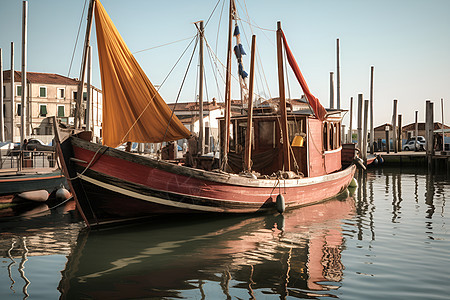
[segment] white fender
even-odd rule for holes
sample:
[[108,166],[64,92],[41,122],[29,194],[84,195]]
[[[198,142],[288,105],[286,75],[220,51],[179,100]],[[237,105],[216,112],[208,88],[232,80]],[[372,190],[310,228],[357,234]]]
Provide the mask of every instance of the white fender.
[[34,191],[29,191],[18,194],[18,196],[26,200],[38,202],[44,202],[48,200],[49,194],[46,190],[38,190]]

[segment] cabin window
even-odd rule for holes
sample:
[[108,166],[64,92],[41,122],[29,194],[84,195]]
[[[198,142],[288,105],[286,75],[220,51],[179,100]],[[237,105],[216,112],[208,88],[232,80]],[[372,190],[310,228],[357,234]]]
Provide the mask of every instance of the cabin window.
[[77,91],[73,91],[73,100],[77,100]]
[[46,117],[47,113],[47,105],[45,104],[40,104],[39,107],[39,116],[42,117]]
[[42,98],[46,98],[47,96],[47,87],[43,86],[39,87],[39,97]]
[[58,105],[57,108],[57,116],[60,117],[64,117],[65,113],[65,106],[63,105]]
[[6,87],[7,86],[3,85],[3,97],[7,96],[6,95]]
[[328,150],[330,150],[334,149],[334,144],[335,132],[333,123],[329,123],[328,125],[329,133],[328,132],[329,140],[329,146]]
[[323,124],[323,147],[326,152],[328,149],[328,124],[329,123],[325,122]]
[[86,101],[87,99],[87,92],[83,92],[83,100]]
[[58,88],[57,91],[57,98],[60,99],[64,99],[65,97],[65,89],[63,88]]
[[275,122],[273,121],[259,121],[257,127],[258,125],[258,143],[260,147],[274,147],[275,145]]
[[22,86],[18,85],[17,87],[16,85],[16,96],[22,96]]
[[[229,149],[235,151],[235,140],[234,136],[235,138],[234,129],[235,127],[232,121],[230,124],[230,130],[229,145]],[[226,132],[225,133],[226,135]]]
[[245,142],[247,126],[247,122],[245,121],[243,122],[238,122],[236,139],[236,152],[239,153],[245,148]]
[[21,116],[21,110],[22,112],[21,105],[22,104],[17,104],[17,110],[16,108],[17,116]]
[[296,136],[302,134],[302,133],[305,134],[304,127],[305,129],[305,121],[306,120],[302,119],[294,120],[292,120],[288,121],[288,124],[289,140],[291,144],[295,137]]

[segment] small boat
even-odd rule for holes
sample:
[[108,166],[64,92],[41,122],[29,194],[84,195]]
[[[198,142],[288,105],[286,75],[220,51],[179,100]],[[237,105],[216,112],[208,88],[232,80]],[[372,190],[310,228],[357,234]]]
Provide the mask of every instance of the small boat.
[[7,173],[0,174],[0,195],[19,194],[23,192],[38,190],[46,190],[49,192],[51,192],[62,185],[65,180],[61,170],[58,169],[46,172],[32,171],[33,170],[27,171]]
[[[56,141],[65,174],[87,226],[99,225],[153,216],[182,213],[211,213],[222,214],[253,213],[265,211],[283,211],[320,202],[347,191],[357,167],[353,164],[343,169],[341,162],[340,130],[342,117],[340,111],[328,112],[311,93],[289,48],[280,24],[277,29],[280,96],[278,105],[269,110],[252,110],[252,92],[250,92],[247,111],[239,115],[231,116],[231,102],[229,90],[230,71],[227,71],[225,117],[220,120],[221,155],[218,169],[206,170],[200,164],[166,160],[138,155],[114,148],[126,142],[153,143],[170,142],[185,138],[191,138],[191,134],[171,111],[136,61],[101,4],[99,0],[90,0],[90,16],[95,15],[97,46],[99,53],[103,95],[103,145],[90,142],[90,134],[72,134],[61,139],[57,133]],[[282,49],[283,45],[289,62],[306,96],[308,109],[298,112],[287,112],[284,89]],[[233,18],[235,11],[234,1],[230,1],[230,41]],[[193,162],[206,158],[200,154],[194,153]],[[230,66],[231,49],[229,41],[228,62]]]

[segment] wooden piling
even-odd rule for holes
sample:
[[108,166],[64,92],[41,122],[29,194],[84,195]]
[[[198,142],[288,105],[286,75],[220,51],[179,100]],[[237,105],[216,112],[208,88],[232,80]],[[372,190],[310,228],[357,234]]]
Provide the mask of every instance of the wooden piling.
[[349,137],[347,142],[350,143],[354,142],[353,141],[352,138],[353,126],[352,128],[353,118],[353,97],[350,97],[350,115],[349,132]]
[[397,141],[396,143],[397,137],[397,131],[396,133],[397,128],[396,124],[397,114],[397,99],[394,99],[393,102],[393,107],[392,126],[392,133],[393,147],[394,153],[397,153]]
[[369,97],[370,103],[370,153],[373,154],[374,152],[374,132],[373,113],[373,88],[374,70],[374,66],[371,66],[371,70],[370,89],[370,99]]
[[400,113],[398,116],[398,135],[397,144],[398,152],[401,152],[402,150],[402,116]]
[[357,148],[360,150],[362,150],[362,114],[363,98],[363,94],[358,94],[358,108],[357,131]]
[[362,158],[364,162],[365,165],[367,165],[367,147],[368,127],[368,114],[369,100],[365,100],[364,103],[364,128],[363,132],[362,151]]
[[433,151],[433,143],[434,139],[433,135],[434,123],[433,117],[434,119],[433,111],[434,113],[434,102],[433,104],[430,100],[426,100],[426,114],[425,125],[426,151],[428,170],[431,173],[433,170],[433,163],[432,159]]
[[418,111],[415,111],[415,134],[414,132],[415,138],[415,151],[418,151],[417,147],[417,143],[418,129]]
[[390,131],[389,126],[386,126],[385,128],[385,132],[386,148],[386,152],[389,153],[390,153],[390,142],[389,129]]

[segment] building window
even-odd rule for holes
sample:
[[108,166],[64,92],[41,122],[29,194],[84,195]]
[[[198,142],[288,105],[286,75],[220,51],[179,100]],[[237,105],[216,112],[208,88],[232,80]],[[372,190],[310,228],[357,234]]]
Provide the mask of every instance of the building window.
[[17,116],[21,116],[21,110],[22,112],[21,105],[22,104],[17,104],[17,108],[16,113],[17,111]]
[[42,117],[46,117],[47,115],[47,105],[45,104],[41,104],[39,105],[40,109],[39,116]]
[[7,86],[3,85],[3,95],[4,99],[6,95],[6,87]]
[[22,96],[22,86],[18,85],[17,87],[16,85],[16,96]]
[[65,106],[63,105],[58,105],[57,108],[57,116],[60,117],[64,117],[65,115]]
[[45,86],[41,86],[39,89],[39,97],[44,98],[48,97],[47,96],[47,88]]
[[86,101],[87,99],[87,92],[83,92],[83,100]]
[[57,98],[60,99],[64,99],[65,97],[65,89],[63,88],[58,88],[57,91]]

